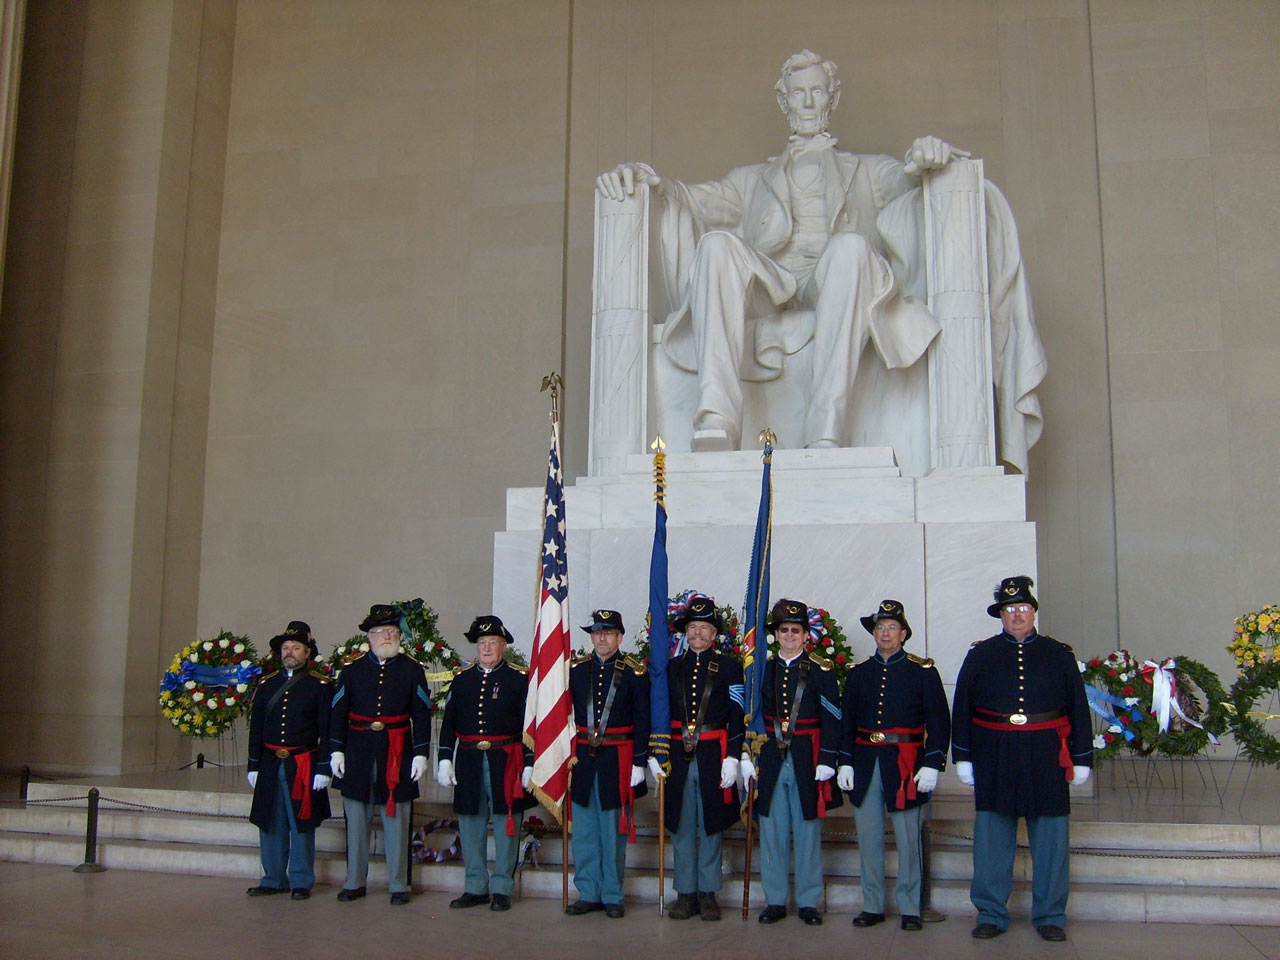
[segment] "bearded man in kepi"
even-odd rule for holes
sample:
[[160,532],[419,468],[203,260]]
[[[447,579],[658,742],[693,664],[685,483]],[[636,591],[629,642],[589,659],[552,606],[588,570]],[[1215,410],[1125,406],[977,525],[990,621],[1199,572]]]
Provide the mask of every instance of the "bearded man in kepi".
[[921,818],[945,762],[950,735],[950,717],[942,683],[933,661],[906,652],[903,645],[913,636],[902,603],[885,598],[874,613],[859,620],[875,641],[876,653],[856,665],[847,678],[842,700],[842,727],[838,783],[853,803],[861,863],[862,911],[852,920],[855,927],[875,926],[885,920],[884,822],[887,809],[892,822],[899,862],[894,894],[903,931],[921,931]]
[[650,690],[645,663],[618,650],[625,630],[620,612],[601,608],[592,613],[592,622],[581,628],[590,635],[594,651],[571,661],[570,686],[577,732],[571,790],[574,881],[581,898],[565,907],[568,915],[581,915],[602,909],[612,919],[624,917],[623,884],[627,842],[635,842],[634,800],[646,793],[645,776],[650,725]]
[[308,666],[319,652],[308,623],[292,620],[283,633],[272,638],[269,645],[281,662],[281,668],[263,677],[254,691],[250,712],[248,781],[254,792],[249,821],[259,827],[263,876],[258,885],[247,890],[248,895],[256,897],[290,892],[293,900],[308,900],[314,882],[315,830],[331,814],[327,788],[331,782],[329,757],[324,744],[329,724],[332,681]]
[[[722,832],[740,819],[737,785],[739,757],[743,743],[745,689],[742,664],[714,648],[723,626],[712,598],[695,594],[673,627],[687,636],[685,653],[670,660],[668,667],[669,704],[672,727],[671,770],[666,794],[665,815],[667,827],[673,832],[676,902],[667,910],[671,919],[686,919],[699,914],[704,921],[719,921],[721,914],[716,894],[721,888]],[[654,757],[648,759],[656,777],[664,776]]]
[[[820,834],[827,810],[839,806],[842,798],[830,788],[837,762],[840,724],[839,690],[831,661],[806,650],[810,624],[808,604],[784,598],[774,605],[766,627],[778,640],[778,651],[771,655],[764,668],[762,706],[766,738],[759,755],[759,790],[755,808],[760,821],[761,877],[767,905],[758,918],[760,923],[773,924],[787,916],[789,876],[794,852],[795,899],[800,920],[808,926],[823,923],[818,907],[824,889]],[[751,779],[755,772],[749,756],[744,754],[741,763],[744,782]]]
[[[505,660],[507,645],[514,640],[500,618],[490,615],[475,618],[464,636],[478,648],[475,661],[455,669],[441,727],[436,779],[444,787],[454,787],[453,811],[457,814],[465,874],[464,893],[449,903],[454,910],[486,904],[495,912],[510,909],[518,847],[520,815],[535,803],[528,793],[533,770],[533,751],[523,745],[522,736],[528,678],[524,671]],[[492,820],[495,855],[492,872],[487,867],[487,841]]]
[[972,645],[959,672],[954,696],[952,753],[959,779],[975,790],[974,865],[970,897],[977,911],[976,939],[991,939],[1008,930],[1018,817],[1025,818],[1032,862],[1032,923],[1043,940],[1064,941],[1069,881],[1069,786],[1087,783],[1094,757],[1090,713],[1080,673],[1071,647],[1036,631],[1037,602],[1028,575],[1005,578],[996,589],[987,614],[1001,621],[1002,632]]
[[337,900],[347,903],[365,896],[373,816],[379,812],[382,818],[391,905],[406,905],[410,898],[407,851],[412,802],[418,795],[417,781],[427,772],[431,726],[431,705],[424,666],[401,651],[401,613],[394,605],[376,604],[358,627],[369,635],[370,649],[349,659],[341,671],[333,699],[329,738],[333,774],[340,779],[347,827],[347,874]]

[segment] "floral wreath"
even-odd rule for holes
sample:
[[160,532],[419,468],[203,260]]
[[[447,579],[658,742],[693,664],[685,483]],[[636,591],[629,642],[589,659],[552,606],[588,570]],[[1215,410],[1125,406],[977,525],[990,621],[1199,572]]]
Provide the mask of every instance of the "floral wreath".
[[[838,685],[843,683],[847,674],[857,660],[857,656],[854,652],[838,621],[825,609],[808,607],[808,638],[805,645],[807,651],[814,652],[832,661]],[[769,653],[777,655],[779,645],[775,634],[770,634],[767,645]]]
[[[741,625],[737,611],[730,604],[715,607],[724,629],[716,638],[715,646],[718,651],[739,660],[744,657],[740,639]],[[669,598],[667,609],[668,632],[670,651],[673,655],[682,647],[684,634],[675,630],[675,623],[687,610],[691,600],[696,597],[708,599],[706,595],[691,589]],[[650,654],[650,616],[646,613],[645,624],[636,634],[636,655],[647,662]]]
[[204,739],[220,737],[244,711],[251,698],[261,672],[254,646],[249,637],[223,631],[211,640],[191,642],[176,654],[161,682],[159,700],[164,715],[184,735]]
[[[1099,765],[1118,756],[1123,746],[1140,756],[1190,757],[1204,751],[1227,728],[1229,708],[1227,694],[1216,674],[1199,662],[1179,656],[1158,664],[1153,661],[1142,664],[1122,648],[1102,658],[1094,657],[1086,663],[1077,661],[1091,709],[1098,719],[1093,743],[1095,764]],[[1176,708],[1187,719],[1172,721],[1163,732],[1153,708],[1153,675],[1157,669],[1167,669],[1174,679]]]
[[1253,709],[1258,700],[1269,692],[1274,694],[1280,684],[1280,659],[1259,663],[1241,672],[1231,690],[1231,702],[1229,708],[1231,730],[1246,757],[1254,764],[1280,766],[1280,738],[1267,732],[1262,720],[1280,719],[1272,714],[1260,712]]
[[[436,612],[419,597],[411,601],[398,601],[393,604],[400,613],[401,649],[430,672],[449,672],[465,662],[443,638],[438,629]],[[358,655],[370,651],[368,636],[362,633],[352,636],[338,645],[329,659],[336,680],[346,663]],[[431,693],[431,708],[434,712],[447,697],[448,686],[445,682]]]
[[1258,611],[1245,614],[1235,619],[1233,640],[1226,648],[1233,656],[1240,671],[1245,671],[1256,665],[1270,663],[1280,660],[1280,606],[1269,604]]
[[[414,833],[411,845],[412,857],[419,863],[431,862],[440,863],[461,858],[459,823],[455,817],[454,819],[438,819],[427,822]],[[447,847],[437,848],[428,846],[427,838],[432,832],[453,830],[454,839]]]

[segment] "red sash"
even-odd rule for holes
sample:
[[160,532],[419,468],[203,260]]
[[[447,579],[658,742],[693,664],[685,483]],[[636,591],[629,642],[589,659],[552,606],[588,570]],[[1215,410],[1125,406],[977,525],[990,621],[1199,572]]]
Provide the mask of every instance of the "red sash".
[[[618,782],[621,807],[619,822],[619,833],[627,835],[629,843],[636,843],[636,836],[634,818],[634,788],[631,784],[631,770],[634,758],[634,741],[627,735],[634,734],[634,726],[623,726],[605,729],[602,736],[620,738],[612,741],[601,741],[600,746],[616,747],[618,754]],[[576,744],[590,746],[589,740],[590,730],[580,724],[577,728]]]
[[[901,741],[891,744],[879,743],[859,736],[855,742],[860,745],[873,746],[896,746],[898,750],[898,768],[900,780],[896,797],[896,804],[899,809],[904,809],[907,800],[916,800],[918,795],[914,775],[917,761],[922,743]],[[914,728],[886,728],[876,732],[888,734],[898,734],[907,735],[924,734],[924,727]]]
[[[522,785],[523,761],[523,746],[518,738],[511,743],[493,748],[502,750],[507,756],[503,782],[504,798],[508,807],[505,829],[506,836],[516,836],[514,816],[514,800],[526,796]],[[458,734],[457,740],[470,743],[503,738],[489,734],[481,735],[466,735]]]
[[[312,757],[315,748],[292,754],[296,762],[296,767],[290,794],[292,800],[301,800],[298,818],[302,820],[309,820],[311,816],[311,802],[312,798],[311,783]],[[291,748],[269,744],[264,742],[264,746],[271,750],[291,750]]]
[[405,743],[409,729],[409,714],[383,717],[370,717],[351,713],[348,720],[364,724],[380,722],[385,725],[384,729],[388,736],[388,754],[385,774],[388,788],[388,798],[385,810],[385,815],[392,818],[395,814],[394,792],[400,781],[400,771]]
[[1060,749],[1059,754],[1059,765],[1064,768],[1065,779],[1070,782],[1073,778],[1073,764],[1069,747],[1070,719],[1064,715],[1051,720],[1017,725],[1007,722],[998,722],[982,719],[976,716],[972,717],[972,723],[987,729],[1003,731],[1027,731],[1053,729],[1058,733]]
[[[720,730],[704,730],[699,732],[698,741],[719,741],[721,765],[727,756],[728,735],[726,730]],[[732,787],[724,789],[724,803],[733,803]],[[681,721],[672,721],[672,731],[683,731],[684,725]],[[678,738],[673,736],[673,742]]]

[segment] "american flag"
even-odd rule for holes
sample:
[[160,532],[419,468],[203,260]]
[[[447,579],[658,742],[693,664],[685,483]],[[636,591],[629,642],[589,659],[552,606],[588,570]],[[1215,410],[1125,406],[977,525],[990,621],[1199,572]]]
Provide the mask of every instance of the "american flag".
[[532,787],[535,795],[558,819],[567,794],[570,762],[574,737],[571,696],[568,688],[571,651],[569,630],[568,593],[564,489],[560,453],[558,415],[553,407],[549,462],[544,504],[544,521],[540,565],[540,600],[533,641],[524,726],[524,741],[534,752]]

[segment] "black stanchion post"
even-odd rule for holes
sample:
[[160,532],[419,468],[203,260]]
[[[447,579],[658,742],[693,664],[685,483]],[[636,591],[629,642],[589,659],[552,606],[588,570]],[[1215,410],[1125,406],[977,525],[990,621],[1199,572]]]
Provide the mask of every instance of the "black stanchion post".
[[97,788],[90,788],[88,795],[85,862],[74,868],[73,872],[82,873],[92,873],[103,872],[106,868],[97,863],[97,833],[99,802],[99,792]]
[[196,758],[196,765],[197,769],[203,769],[205,765],[205,757],[203,753],[199,751]]
[[19,793],[19,799],[25,803],[28,797],[28,792],[31,775],[31,771],[29,766],[25,765],[21,768],[20,776]]

